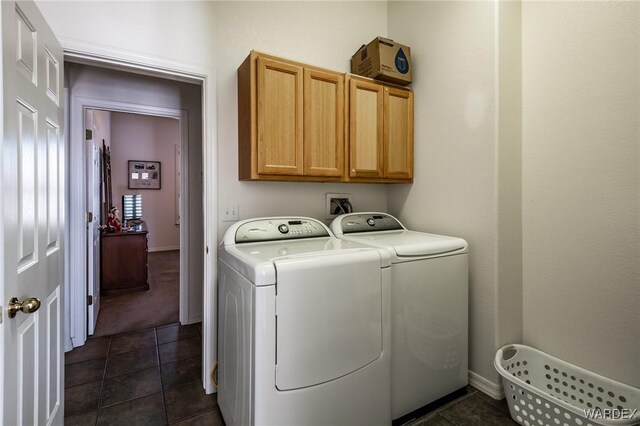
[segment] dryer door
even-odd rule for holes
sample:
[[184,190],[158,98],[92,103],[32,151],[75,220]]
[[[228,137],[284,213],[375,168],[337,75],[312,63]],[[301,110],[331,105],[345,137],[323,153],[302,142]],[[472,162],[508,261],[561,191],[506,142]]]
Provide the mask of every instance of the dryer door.
[[375,250],[345,251],[276,260],[277,285],[276,387],[280,390],[296,389],[334,380],[361,368],[379,358],[382,353],[382,280],[379,253]]

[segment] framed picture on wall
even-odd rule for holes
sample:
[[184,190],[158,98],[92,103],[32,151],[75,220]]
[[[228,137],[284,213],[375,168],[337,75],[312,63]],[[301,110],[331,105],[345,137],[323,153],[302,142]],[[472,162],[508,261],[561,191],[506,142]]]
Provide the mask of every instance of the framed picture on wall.
[[153,189],[157,190],[161,189],[161,162],[157,161],[129,160],[128,163],[128,189]]

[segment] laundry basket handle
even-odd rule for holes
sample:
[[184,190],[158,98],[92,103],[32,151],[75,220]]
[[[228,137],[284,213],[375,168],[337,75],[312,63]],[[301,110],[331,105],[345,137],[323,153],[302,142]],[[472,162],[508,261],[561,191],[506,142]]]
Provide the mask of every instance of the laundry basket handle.
[[516,347],[514,346],[509,345],[502,348],[501,349],[502,353],[501,357],[503,361],[507,361],[515,357],[516,356],[518,351]]

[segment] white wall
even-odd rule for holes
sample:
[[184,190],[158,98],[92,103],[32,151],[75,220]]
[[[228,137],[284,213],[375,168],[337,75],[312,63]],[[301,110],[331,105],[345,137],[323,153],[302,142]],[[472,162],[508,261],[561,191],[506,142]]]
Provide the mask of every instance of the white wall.
[[57,37],[66,42],[70,41],[99,46],[105,48],[163,58],[175,62],[198,65],[213,68],[214,61],[213,57],[212,28],[214,23],[212,12],[212,2],[204,1],[57,1],[37,0],[37,5]]
[[[387,34],[386,2],[214,2],[216,64],[218,83],[218,186],[220,207],[228,203],[239,204],[240,218],[275,215],[303,215],[324,219],[325,192],[351,193],[355,210],[387,210],[387,189],[385,185],[355,184],[272,182],[238,182],[237,113],[237,69],[252,49],[347,73],[351,55],[363,44],[378,36]],[[231,222],[219,222],[219,235],[220,239]]]
[[470,291],[469,296],[470,370],[497,383],[491,360],[496,350],[497,234],[497,170],[495,74],[496,52],[494,42],[495,31],[494,4],[490,2],[389,2],[389,37],[411,47],[414,71],[415,172],[414,185],[389,188],[389,209],[409,228],[465,238],[470,245]]
[[[189,322],[200,321],[202,316],[203,284],[203,240],[202,139],[201,90],[200,86],[168,80],[73,64],[69,64],[64,71],[69,73],[71,99],[78,97],[97,99],[128,104],[185,110],[188,115],[188,160],[190,165],[188,174],[189,188],[188,198],[189,208],[189,238],[190,242],[188,263],[189,283]],[[77,125],[71,122],[72,131],[77,130]],[[175,209],[171,208],[171,216]],[[77,147],[70,149],[82,149]]]
[[636,387],[640,387],[640,127],[640,2],[527,2],[523,6],[523,211],[524,342],[572,363]]
[[522,342],[523,325],[522,308],[522,124],[522,1],[500,1],[497,5],[497,44],[496,51],[498,55],[497,66],[497,138],[498,156],[497,161],[498,217],[498,237],[497,268],[498,276],[496,296],[497,314],[495,319],[496,331],[496,348],[511,343]]
[[[116,112],[111,114],[111,128],[112,140],[111,149],[112,191],[114,205],[118,206],[123,215],[122,194],[142,194],[143,219],[149,229],[148,240],[149,251],[172,250],[180,249],[180,229],[176,224],[176,147],[179,147],[181,138],[179,120],[177,119]],[[161,188],[157,190],[142,190],[128,189],[128,160],[161,161]]]

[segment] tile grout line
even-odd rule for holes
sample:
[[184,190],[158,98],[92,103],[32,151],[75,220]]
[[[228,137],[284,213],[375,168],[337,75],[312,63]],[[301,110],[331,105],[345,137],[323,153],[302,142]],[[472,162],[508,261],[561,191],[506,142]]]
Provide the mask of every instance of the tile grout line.
[[173,322],[164,324],[147,326],[143,327],[119,332],[105,335],[100,335],[98,336],[92,335],[91,339],[104,338],[109,338],[120,335],[134,333],[152,329],[155,331],[156,328],[167,328],[171,326],[181,325],[179,321],[177,322]]
[[215,408],[212,408],[212,409],[204,411],[205,412],[196,413],[192,415],[190,415],[184,418],[176,420],[175,422],[168,424],[169,426],[174,425],[175,425],[184,421],[198,417],[208,413],[216,411],[215,410]]
[[161,392],[155,392],[150,394],[135,397],[124,401],[113,404],[102,408],[106,409],[115,407],[119,405],[122,405],[151,396]]
[[[155,345],[150,345],[144,346],[140,348],[125,352],[121,352],[113,355],[114,357],[144,350],[153,347],[157,349],[157,344],[153,344]],[[105,374],[105,379],[111,379],[125,375],[129,375],[135,373],[146,370],[153,367],[147,367],[149,368],[145,368],[138,370],[138,369],[123,373],[115,375],[116,376],[106,377],[106,371]]]
[[98,424],[98,420],[100,415],[100,411],[102,399],[102,394],[103,394],[106,372],[109,361],[110,352],[111,352],[112,337],[109,337],[109,343],[107,351],[107,357],[106,357],[100,389],[98,401],[98,406],[96,411],[96,415],[95,426],[99,425]]
[[156,342],[156,350],[158,362],[158,366],[160,377],[160,383],[161,391],[160,389],[161,394],[162,402],[165,414],[165,424],[167,425],[169,424],[167,407],[164,389],[164,384],[162,374],[162,365],[160,357],[160,347],[158,335],[158,327],[154,327],[154,331]]
[[[215,411],[215,407],[217,407],[217,402],[214,408],[204,410],[204,411],[197,412],[190,414],[185,417],[177,419],[172,423],[168,423],[169,425],[173,425],[181,422],[188,419],[199,416],[205,413]],[[202,387],[202,380],[199,378],[189,382],[174,386],[176,387],[171,390],[173,390],[186,387],[196,383]]]

